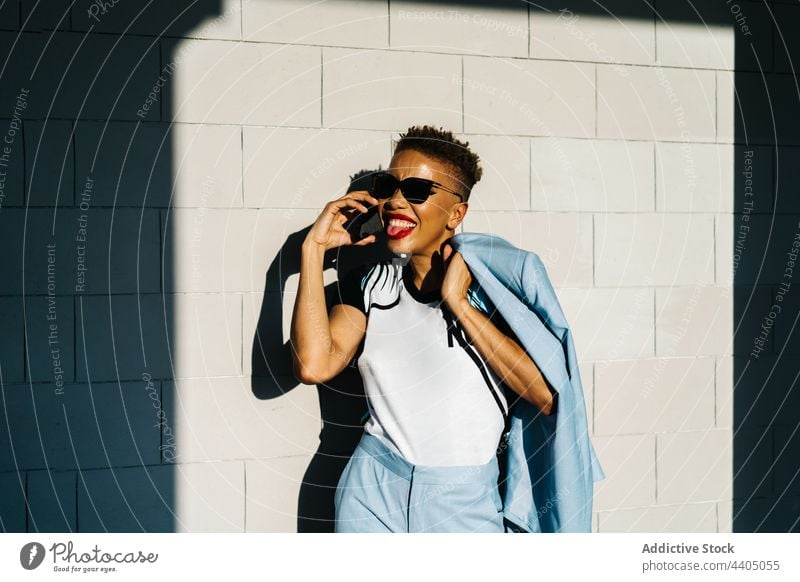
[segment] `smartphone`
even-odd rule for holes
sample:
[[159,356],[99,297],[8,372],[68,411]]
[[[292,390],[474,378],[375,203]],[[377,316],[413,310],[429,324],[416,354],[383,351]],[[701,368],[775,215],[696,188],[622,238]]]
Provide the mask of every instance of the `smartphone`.
[[353,242],[360,240],[372,234],[376,234],[382,231],[383,227],[380,216],[377,211],[379,205],[373,205],[368,211],[363,213],[359,212],[352,218],[344,223],[344,227],[351,235]]

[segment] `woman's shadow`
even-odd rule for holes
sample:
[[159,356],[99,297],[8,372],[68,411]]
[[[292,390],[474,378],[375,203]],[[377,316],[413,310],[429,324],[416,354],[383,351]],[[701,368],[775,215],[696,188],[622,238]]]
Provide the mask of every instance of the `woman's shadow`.
[[[323,385],[317,385],[322,423],[322,429],[319,435],[320,443],[304,475],[299,494],[297,532],[334,532],[334,495],[339,478],[361,437],[367,408],[361,377],[354,363],[361,350],[360,346],[353,361],[335,378]],[[289,236],[270,264],[266,274],[264,295],[251,351],[252,374],[251,385],[254,396],[262,400],[278,398],[299,385],[292,370],[292,344],[283,338],[283,298],[287,278],[300,272],[301,243],[310,229],[310,225]],[[323,269],[336,268],[338,281],[351,269],[362,264],[377,262],[394,257],[386,248],[384,234],[379,233],[377,242],[363,247],[345,246],[326,252]],[[352,177],[348,192],[355,190],[366,190],[374,170],[362,170]],[[326,302],[329,308],[339,291],[337,282],[325,286]],[[278,289],[279,293],[267,292]]]

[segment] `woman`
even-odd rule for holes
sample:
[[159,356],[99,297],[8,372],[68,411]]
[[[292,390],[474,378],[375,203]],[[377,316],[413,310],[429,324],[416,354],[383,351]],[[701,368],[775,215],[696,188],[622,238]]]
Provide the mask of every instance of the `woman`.
[[[298,378],[306,384],[324,383],[340,373],[365,342],[358,360],[370,413],[362,438],[339,481],[335,497],[336,515],[335,531],[504,532],[502,504],[498,490],[497,446],[503,433],[509,405],[503,386],[538,407],[546,416],[554,412],[554,394],[537,367],[501,321],[493,321],[469,302],[467,295],[472,279],[464,260],[447,244],[466,215],[471,188],[482,176],[478,157],[449,132],[427,126],[410,128],[397,144],[388,171],[377,174],[372,191],[355,191],[328,203],[310,230],[302,246],[300,280],[292,322],[295,368]],[[343,225],[355,212],[366,212],[371,205],[377,205],[390,252],[411,255],[408,264],[382,263],[352,272],[342,280],[340,301],[327,312],[322,273],[324,252],[346,244],[367,245],[377,241],[373,234],[355,243]]]

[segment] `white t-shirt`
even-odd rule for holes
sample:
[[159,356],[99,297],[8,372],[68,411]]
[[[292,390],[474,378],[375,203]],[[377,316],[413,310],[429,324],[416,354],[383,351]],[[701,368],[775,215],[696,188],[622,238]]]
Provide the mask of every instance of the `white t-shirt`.
[[364,429],[377,437],[411,463],[423,465],[448,466],[485,464],[494,456],[504,428],[504,415],[508,407],[501,381],[469,342],[469,338],[441,300],[439,293],[422,294],[413,285],[411,267],[387,262],[352,270],[341,282],[339,302],[355,306],[368,316],[367,329],[363,349],[357,362],[364,384],[370,415]]

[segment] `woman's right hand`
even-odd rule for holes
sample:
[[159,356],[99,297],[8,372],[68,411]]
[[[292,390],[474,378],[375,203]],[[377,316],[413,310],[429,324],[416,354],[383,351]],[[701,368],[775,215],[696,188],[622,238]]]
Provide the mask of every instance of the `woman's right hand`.
[[312,244],[326,250],[347,245],[362,246],[376,241],[376,235],[370,235],[354,243],[351,236],[343,226],[346,221],[353,217],[356,213],[367,212],[370,204],[378,204],[378,200],[367,191],[360,191],[351,191],[338,199],[328,202],[306,236],[306,243]]

